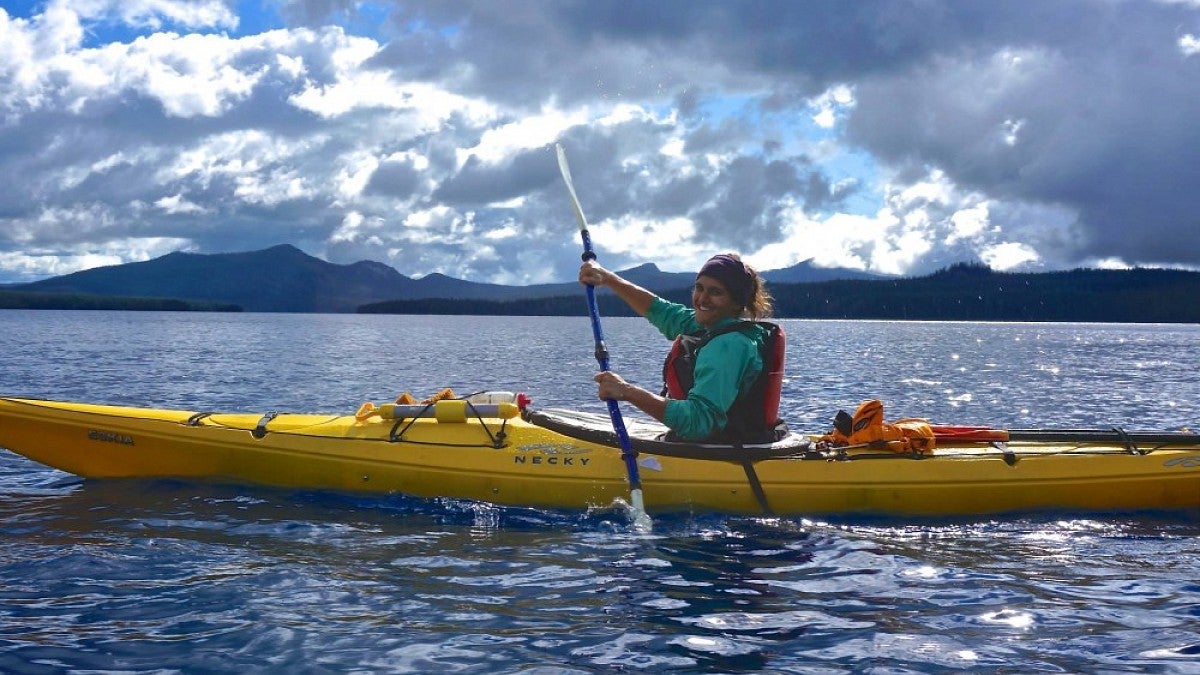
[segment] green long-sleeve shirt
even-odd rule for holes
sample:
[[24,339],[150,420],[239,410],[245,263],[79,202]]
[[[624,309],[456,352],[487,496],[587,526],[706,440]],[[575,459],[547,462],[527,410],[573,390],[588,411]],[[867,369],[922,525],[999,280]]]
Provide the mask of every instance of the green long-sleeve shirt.
[[[694,384],[685,400],[668,400],[663,422],[681,438],[689,440],[703,440],[724,429],[727,423],[727,412],[740,393],[750,388],[762,370],[763,364],[759,349],[763,339],[762,329],[756,325],[752,330],[728,332],[714,338],[697,353],[694,375]],[[695,321],[695,310],[655,297],[646,314],[647,320],[669,339],[705,329]],[[721,322],[718,327],[738,320],[731,318]]]

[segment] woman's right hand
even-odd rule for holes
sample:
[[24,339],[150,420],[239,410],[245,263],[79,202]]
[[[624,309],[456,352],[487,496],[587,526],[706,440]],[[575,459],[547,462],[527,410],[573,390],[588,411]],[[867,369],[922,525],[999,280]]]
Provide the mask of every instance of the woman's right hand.
[[579,273],[579,280],[581,284],[599,288],[605,287],[613,291],[618,297],[632,308],[638,315],[645,316],[656,296],[651,292],[630,282],[619,275],[600,266],[593,260],[587,260],[581,265]]
[[601,287],[606,285],[611,274],[609,271],[599,265],[593,260],[587,260],[582,263],[579,273],[579,280],[581,284],[588,285],[595,287]]

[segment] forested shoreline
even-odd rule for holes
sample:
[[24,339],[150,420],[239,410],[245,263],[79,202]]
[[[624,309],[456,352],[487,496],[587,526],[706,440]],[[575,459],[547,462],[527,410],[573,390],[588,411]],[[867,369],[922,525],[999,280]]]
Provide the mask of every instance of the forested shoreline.
[[172,311],[241,312],[241,307],[233,304],[189,301],[166,298],[147,298],[64,293],[47,293],[0,290],[0,309],[71,310]]
[[[1003,273],[963,263],[924,277],[874,281],[856,280],[771,285],[777,318],[972,321],[1062,321],[1140,323],[1200,323],[1200,273],[1157,269],[1112,270],[1077,270],[1047,273]],[[584,311],[583,299],[581,295],[509,301],[434,299],[381,302],[359,307],[359,313],[505,315],[577,315]],[[632,312],[612,294],[597,294],[601,313],[610,316],[632,316]],[[662,292],[663,297],[679,302],[688,302],[689,289]]]
[[[770,285],[777,318],[966,321],[1057,321],[1135,323],[1200,323],[1200,272],[1158,269],[1105,270],[1083,269],[1059,272],[1031,273],[996,272],[977,264],[958,264],[925,277],[873,280],[848,280]],[[587,314],[582,290],[574,294],[514,300],[437,298],[384,301],[358,306],[357,313],[510,316],[574,316]],[[160,311],[243,311],[241,304],[197,299],[139,297],[82,293],[57,293],[1,289],[0,309],[29,309]],[[608,316],[632,316],[630,309],[603,288],[597,295],[601,314]],[[690,288],[657,291],[669,300],[690,303]],[[292,306],[282,306],[264,311],[296,311]]]

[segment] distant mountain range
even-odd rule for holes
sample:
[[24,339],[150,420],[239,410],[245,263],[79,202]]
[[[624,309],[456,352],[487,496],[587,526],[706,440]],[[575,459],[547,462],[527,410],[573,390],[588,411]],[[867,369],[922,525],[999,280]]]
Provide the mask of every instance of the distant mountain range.
[[[365,261],[347,265],[333,264],[308,255],[291,245],[282,245],[255,252],[204,255],[176,252],[150,261],[97,268],[0,290],[0,308],[55,308],[343,313],[354,312],[414,314],[578,315],[584,312],[581,289],[577,282],[518,286],[477,283],[434,274],[415,280],[382,263]],[[1038,273],[999,273],[977,264],[959,264],[921,278],[881,277],[851,270],[818,268],[807,261],[789,268],[764,272],[779,317],[835,319],[1065,321],[1200,323],[1200,272],[1160,269],[1090,270]],[[669,299],[687,303],[694,273],[669,273],[649,264],[622,271],[621,275]],[[598,295],[604,315],[629,315],[629,309],[608,291]]]
[[[95,268],[26,284],[11,286],[6,290],[58,294],[160,298],[239,306],[246,311],[271,312],[355,312],[362,305],[396,300],[405,301],[433,299],[507,301],[566,295],[578,296],[581,288],[577,282],[520,286],[510,286],[466,281],[435,273],[415,280],[384,264],[367,260],[347,265],[332,264],[309,255],[292,245],[280,245],[259,251],[223,254],[200,254],[176,252],[149,261]],[[819,268],[806,261],[789,268],[763,273],[769,283],[790,283],[880,277],[853,270]],[[661,292],[690,286],[695,274],[663,272],[651,263],[620,272],[627,278],[647,288]]]

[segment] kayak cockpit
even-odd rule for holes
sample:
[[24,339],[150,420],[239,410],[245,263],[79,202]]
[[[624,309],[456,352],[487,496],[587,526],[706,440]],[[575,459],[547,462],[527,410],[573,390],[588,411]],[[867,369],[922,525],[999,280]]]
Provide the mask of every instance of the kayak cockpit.
[[[734,445],[676,441],[669,438],[669,429],[658,421],[626,418],[624,422],[631,442],[632,449],[640,453],[689,458],[736,461],[794,457],[802,457],[814,450],[810,437],[792,432],[780,440],[771,443]],[[620,449],[620,442],[607,415],[588,412],[560,409],[526,410],[521,414],[527,422],[565,436]]]

